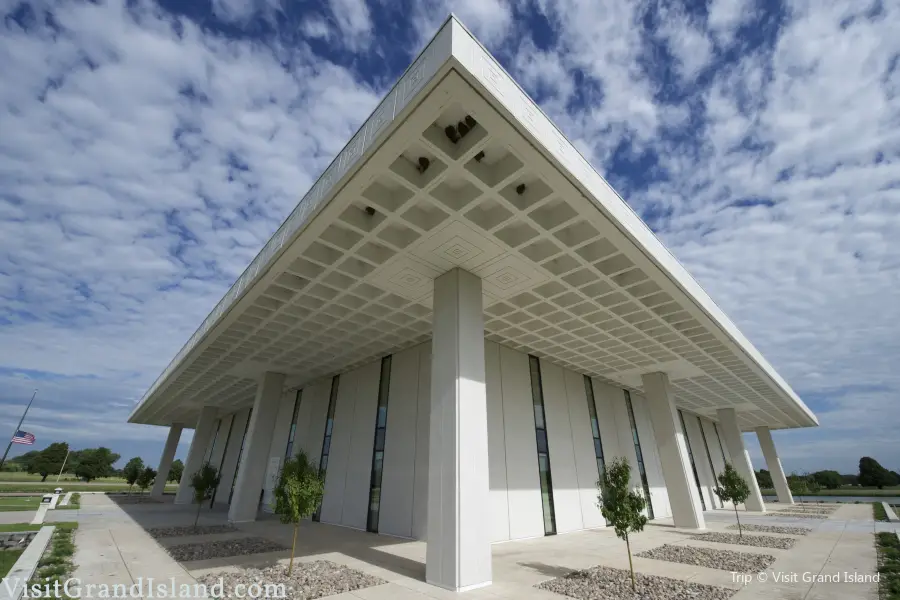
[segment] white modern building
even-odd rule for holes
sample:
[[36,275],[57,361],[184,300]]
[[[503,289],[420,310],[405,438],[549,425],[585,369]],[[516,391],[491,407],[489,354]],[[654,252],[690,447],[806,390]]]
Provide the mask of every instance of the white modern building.
[[[195,427],[186,465],[187,476],[209,460],[223,475],[214,502],[228,505],[232,522],[253,520],[267,505],[280,464],[300,447],[319,462],[326,482],[320,522],[427,541],[427,581],[459,591],[491,583],[491,543],[606,526],[596,504],[596,482],[605,461],[625,456],[633,467],[634,485],[648,494],[650,518],[672,518],[677,526],[703,529],[705,511],[723,508],[711,490],[726,461],[733,463],[753,487],[746,509],[765,510],[741,433],[756,430],[781,501],[791,499],[769,430],[816,426],[816,417],[626,204],[462,25],[450,18],[144,396],[129,421],[171,427],[158,472],[163,483],[183,427]],[[191,502],[185,475],[175,502]]]

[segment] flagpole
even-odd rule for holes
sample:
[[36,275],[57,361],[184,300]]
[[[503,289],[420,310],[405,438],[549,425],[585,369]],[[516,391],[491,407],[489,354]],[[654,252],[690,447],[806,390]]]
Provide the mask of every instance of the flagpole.
[[61,468],[56,480],[57,485],[58,484],[62,473],[67,462],[68,457],[71,451],[69,448]]
[[2,470],[2,467],[12,446],[12,439],[15,435],[20,429],[29,409],[32,404],[38,390],[36,388],[15,430],[5,451],[3,456],[0,460],[0,470]]

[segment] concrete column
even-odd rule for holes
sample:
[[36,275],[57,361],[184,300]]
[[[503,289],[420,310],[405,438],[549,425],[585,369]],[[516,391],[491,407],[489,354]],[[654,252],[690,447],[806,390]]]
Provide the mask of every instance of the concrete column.
[[776,490],[778,501],[783,504],[794,504],[792,495],[772,438],[771,433],[768,427],[758,427],[756,431],[759,442]]
[[721,426],[720,431],[729,453],[734,467],[737,471],[746,481],[750,489],[750,495],[744,503],[746,510],[765,512],[765,507],[753,469],[751,459],[744,445],[742,435],[737,422],[736,412],[733,408],[717,409],[717,415]]
[[217,407],[205,406],[201,410],[194,433],[186,460],[182,477],[176,495],[175,504],[190,504],[193,500],[193,491],[190,486],[191,478],[201,468],[209,444],[214,433],[217,413]]
[[181,424],[172,423],[160,460],[157,471],[157,476],[151,491],[151,497],[160,497],[164,494],[165,487],[170,470],[177,448],[183,428]]
[[429,457],[426,580],[430,584],[454,591],[463,591],[490,585],[492,577],[489,514],[489,476],[482,292],[481,280],[469,272],[453,269],[434,280]]
[[252,521],[256,520],[266,469],[272,435],[284,385],[285,374],[266,372],[262,377],[257,387],[256,395],[247,431],[228,516],[229,521],[234,523]]
[[659,457],[670,503],[675,526],[684,528],[705,529],[705,522],[699,497],[694,480],[686,443],[670,388],[668,377],[665,373],[658,372],[643,375],[642,379],[648,410],[656,439]]
[[231,428],[220,469],[220,482],[214,496],[215,504],[228,504],[232,481],[234,480],[240,450],[250,413],[250,407],[236,411],[233,415]]

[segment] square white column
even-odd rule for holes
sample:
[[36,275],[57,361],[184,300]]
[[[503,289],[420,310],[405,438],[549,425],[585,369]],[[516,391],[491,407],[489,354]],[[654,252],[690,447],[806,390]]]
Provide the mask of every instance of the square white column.
[[233,496],[227,519],[232,523],[252,521],[256,520],[262,492],[271,441],[283,389],[285,374],[266,372],[258,385],[236,478]]
[[463,591],[490,585],[492,576],[489,513],[489,474],[482,295],[482,280],[468,272],[455,268],[434,280],[432,361],[429,459],[426,582],[452,591]]
[[770,473],[773,481],[779,503],[786,504],[794,504],[793,497],[788,485],[784,471],[777,453],[771,433],[768,427],[757,427],[756,431],[759,442]]
[[217,413],[216,407],[204,406],[201,410],[194,433],[186,460],[181,480],[176,495],[175,504],[191,504],[193,500],[193,490],[190,486],[192,476],[199,470],[203,463],[207,448],[214,432]]
[[765,512],[765,507],[753,469],[751,460],[743,442],[742,435],[737,420],[736,412],[733,408],[717,409],[717,415],[721,425],[721,432],[730,455],[734,467],[747,483],[750,489],[750,495],[744,503],[746,510]]
[[657,372],[643,375],[642,380],[649,413],[655,436],[661,465],[673,516],[674,526],[697,529],[705,529],[705,523],[698,491],[694,482],[686,443],[670,388],[668,377],[665,373]]
[[181,424],[172,423],[168,435],[160,460],[157,471],[157,476],[151,491],[151,497],[161,497],[164,492],[166,483],[177,448],[183,428]]

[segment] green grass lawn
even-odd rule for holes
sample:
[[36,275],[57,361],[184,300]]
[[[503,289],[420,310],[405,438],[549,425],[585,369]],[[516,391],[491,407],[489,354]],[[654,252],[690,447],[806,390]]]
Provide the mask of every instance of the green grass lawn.
[[[900,487],[896,486],[894,487],[887,487],[879,490],[878,488],[861,488],[857,487],[832,489],[823,489],[816,493],[809,493],[803,494],[804,497],[809,496],[900,496]],[[761,494],[774,496],[777,492],[773,489],[761,489]]]
[[[55,482],[49,483],[5,483],[0,482],[0,493],[25,492],[45,493],[52,492],[55,487],[62,487],[64,492],[119,492],[128,491],[129,487],[126,483],[116,484],[103,483],[99,484],[71,483],[65,483],[61,482],[57,485]],[[177,483],[167,483],[166,490],[175,491],[178,485]]]
[[[63,505],[57,504],[56,510],[65,510],[67,509],[72,510],[80,508],[80,493],[73,493],[70,499],[69,504]],[[61,502],[62,498],[58,501]]]
[[51,525],[66,530],[71,530],[78,527],[78,522],[47,522],[42,525],[40,524],[21,523],[9,524],[0,524],[0,532],[36,531],[41,529],[41,527]]
[[[49,475],[44,483],[41,481],[42,477],[38,474],[30,474],[25,472],[5,471],[0,474],[0,482],[24,482],[41,483],[49,485],[56,485],[56,474]],[[124,478],[118,477],[108,477],[95,480],[99,483],[121,484],[125,484]],[[60,483],[69,482],[81,482],[80,478],[71,473],[64,473],[60,478]]]
[[29,496],[25,497],[17,496],[7,496],[5,497],[0,497],[0,512],[23,511],[32,511],[37,509],[41,503],[41,496]]
[[9,572],[19,557],[25,550],[13,549],[15,550],[0,550],[0,577],[5,577]]
[[882,503],[880,502],[872,502],[873,512],[873,517],[875,521],[888,522],[887,514]]

